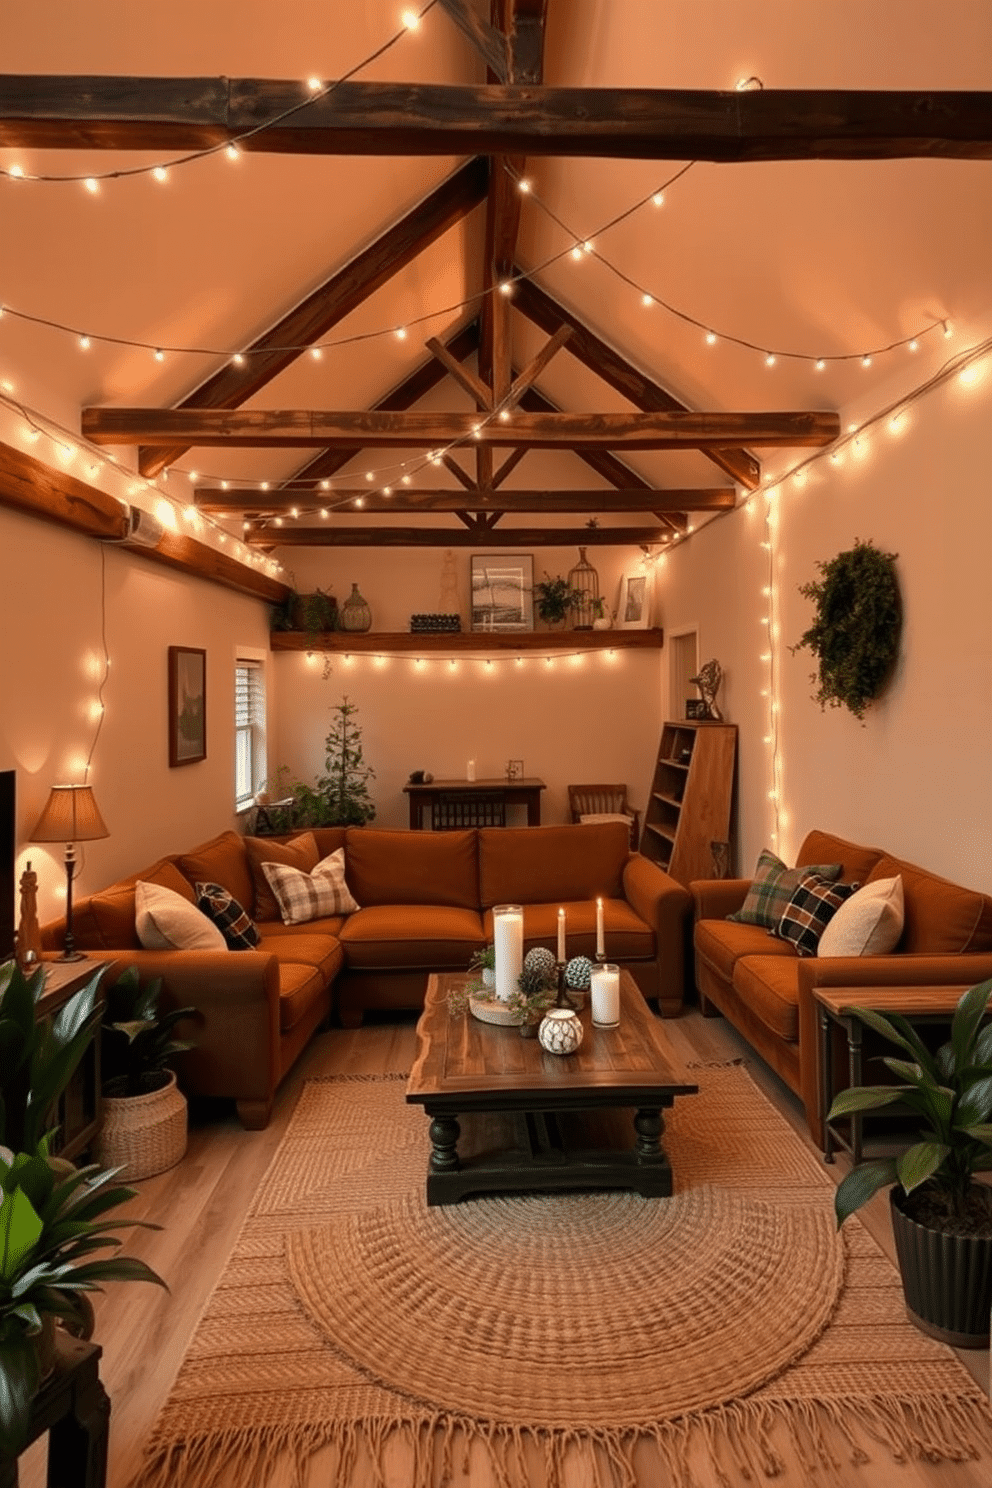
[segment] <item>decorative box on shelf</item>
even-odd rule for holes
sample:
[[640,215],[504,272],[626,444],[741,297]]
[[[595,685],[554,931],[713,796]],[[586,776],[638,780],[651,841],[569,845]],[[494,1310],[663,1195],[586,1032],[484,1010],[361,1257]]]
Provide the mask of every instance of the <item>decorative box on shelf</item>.
[[448,634],[459,633],[461,629],[461,616],[457,613],[418,613],[410,616],[410,633],[433,633]]

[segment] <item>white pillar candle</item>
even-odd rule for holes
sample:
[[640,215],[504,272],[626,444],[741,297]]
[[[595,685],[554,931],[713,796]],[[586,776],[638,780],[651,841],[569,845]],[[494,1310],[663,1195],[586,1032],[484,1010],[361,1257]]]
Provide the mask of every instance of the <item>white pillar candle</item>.
[[598,897],[596,903],[596,953],[597,957],[601,957],[605,955],[604,919],[604,909],[602,897]]
[[620,973],[617,964],[604,963],[593,968],[591,974],[591,1013],[593,1025],[605,1028],[618,1027],[620,1019]]
[[468,782],[475,782],[476,778],[476,762],[473,758],[467,761],[466,774],[466,778]]
[[495,953],[495,994],[497,1000],[508,1002],[517,988],[517,982],[523,966],[523,910],[521,906],[506,905],[495,907],[493,911],[493,941]]
[[557,961],[563,964],[566,960],[566,917],[564,908],[559,907],[557,921]]

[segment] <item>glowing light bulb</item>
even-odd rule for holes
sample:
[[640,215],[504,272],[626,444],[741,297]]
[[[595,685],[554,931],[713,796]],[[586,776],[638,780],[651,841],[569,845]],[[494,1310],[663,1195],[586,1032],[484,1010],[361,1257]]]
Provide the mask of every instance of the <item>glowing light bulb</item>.
[[521,179],[518,183],[518,189],[520,193],[527,194],[531,192],[532,188],[531,182],[527,179]]
[[320,517],[323,519],[327,519],[329,514],[327,508],[321,508],[320,511]]
[[365,480],[370,483],[374,481],[374,472],[370,471],[365,471]]
[[501,409],[498,416],[500,421],[505,422],[509,420],[510,416],[509,410],[505,409]]
[[386,485],[383,489],[381,494],[385,497],[389,497],[393,494],[392,487]]
[[651,199],[653,204],[657,208],[663,206],[665,198],[663,192],[657,192],[653,194]]
[[776,363],[777,359],[775,355],[770,353],[765,357],[765,365],[768,367],[773,367]]
[[91,194],[97,194],[100,188],[99,183],[94,177],[87,177],[83,183],[86,190]]
[[25,174],[23,169],[19,164],[14,164],[9,169],[8,173],[11,178],[16,179],[23,179]]
[[283,520],[280,516],[276,516],[274,520],[274,525],[281,527],[283,524]]
[[409,486],[411,483],[411,478],[409,474],[404,474],[401,479],[403,484]]
[[511,281],[502,281],[499,287],[501,295],[510,296],[513,288]]
[[330,482],[326,479],[319,482],[319,488],[325,491],[330,489]]
[[396,329],[395,334],[398,340],[405,340],[407,336],[407,330],[405,326],[401,326]]
[[233,143],[230,143],[226,148],[225,153],[228,159],[232,161],[239,161],[241,153],[237,146]]
[[953,334],[953,328],[951,323],[948,319],[942,322],[943,330],[943,334],[945,338],[950,338]]
[[84,335],[79,338],[79,345],[82,350],[88,350],[92,344],[89,336]]
[[226,480],[221,480],[221,486],[222,490],[227,491],[229,488],[229,482]]
[[821,358],[816,361],[815,366],[816,371],[823,371],[826,366],[825,360]]
[[164,361],[164,352],[160,349],[156,349],[154,352],[154,356],[155,360],[160,362]]
[[152,175],[155,180],[160,183],[165,183],[168,179],[168,172],[163,166],[157,166],[152,170]]
[[268,491],[270,488],[270,484],[267,480],[259,483],[259,489],[263,491]]
[[354,505],[360,509],[364,504],[364,498],[360,496],[355,498]]
[[919,348],[919,344],[918,340],[914,338],[908,342],[908,350],[911,352],[916,352]]
[[322,347],[312,347],[310,351],[311,358],[316,361],[322,360],[323,352]]
[[418,29],[420,24],[420,16],[414,11],[408,9],[403,11],[401,17],[402,23],[407,29],[412,31]]
[[307,86],[311,92],[316,92],[320,90],[323,85],[321,79],[317,77],[309,77],[307,81]]
[[712,346],[716,344],[718,339],[715,333],[711,331],[706,334],[705,340],[707,345]]
[[289,514],[291,518],[296,519],[299,517],[299,509],[296,507],[292,507]]
[[239,353],[235,353],[232,359],[233,365],[240,367],[245,365],[245,358],[243,354]]
[[872,364],[872,357],[869,355],[864,355],[861,360],[861,365],[866,368],[870,367]]
[[573,260],[581,260],[582,256],[582,252],[580,247],[577,243],[571,250],[571,256]]
[[592,241],[587,240],[583,242],[582,247],[586,254],[591,254],[594,250],[594,246]]
[[654,304],[653,296],[646,292],[641,296],[641,304],[646,307],[649,307]]

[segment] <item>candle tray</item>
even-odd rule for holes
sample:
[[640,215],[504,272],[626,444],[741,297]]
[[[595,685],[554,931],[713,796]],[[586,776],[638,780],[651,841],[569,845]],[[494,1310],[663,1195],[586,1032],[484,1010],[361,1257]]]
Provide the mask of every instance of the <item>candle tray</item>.
[[488,998],[476,993],[471,993],[469,997],[469,1005],[472,1015],[481,1021],[491,1024],[505,1026],[518,1026],[522,1020],[520,1014],[509,1009],[507,1004],[494,998]]

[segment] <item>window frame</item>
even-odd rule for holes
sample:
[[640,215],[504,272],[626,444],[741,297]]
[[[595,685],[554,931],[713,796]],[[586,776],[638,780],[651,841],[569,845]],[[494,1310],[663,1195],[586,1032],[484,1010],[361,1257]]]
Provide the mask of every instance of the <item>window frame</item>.
[[[234,726],[234,800],[236,813],[247,812],[255,803],[255,798],[264,785],[267,774],[267,683],[265,662],[263,656],[246,648],[238,648],[235,653],[233,722]],[[248,753],[247,764],[249,781],[240,779],[243,764],[242,751],[246,745]],[[243,691],[241,673],[247,674],[247,690]],[[250,789],[238,791],[241,784],[248,785]]]

